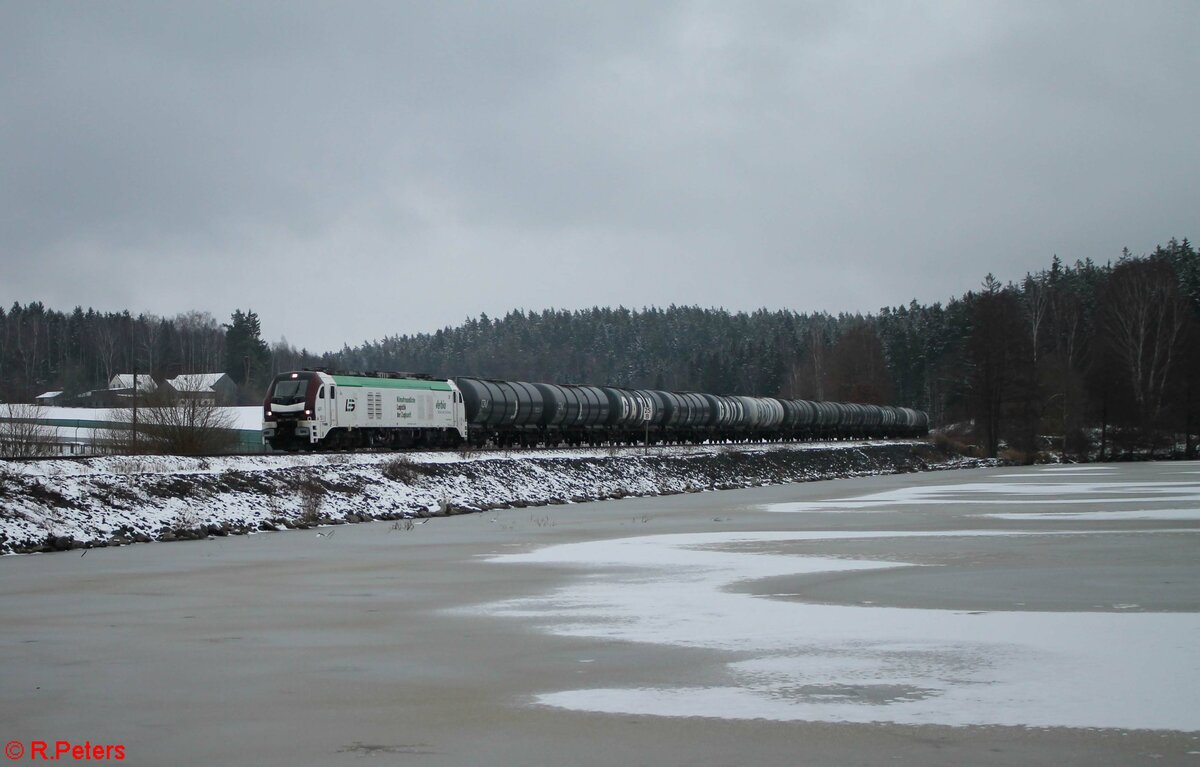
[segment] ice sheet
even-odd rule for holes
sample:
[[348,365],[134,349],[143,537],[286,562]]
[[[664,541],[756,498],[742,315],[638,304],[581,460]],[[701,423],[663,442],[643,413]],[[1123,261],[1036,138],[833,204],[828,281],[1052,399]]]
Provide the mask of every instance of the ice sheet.
[[565,545],[496,558],[496,562],[573,564],[590,575],[547,595],[486,606],[487,612],[524,619],[560,635],[729,651],[733,660],[725,667],[734,684],[709,687],[610,688],[549,691],[537,697],[541,704],[572,709],[652,715],[921,724],[1063,726],[1200,730],[1200,615],[1192,613],[977,612],[805,604],[728,591],[727,587],[740,581],[777,575],[897,567],[897,563],[788,555],[774,545],[770,553],[728,549],[737,544],[844,539],[1035,535],[1027,532],[971,531],[920,533],[819,531],[655,536]]

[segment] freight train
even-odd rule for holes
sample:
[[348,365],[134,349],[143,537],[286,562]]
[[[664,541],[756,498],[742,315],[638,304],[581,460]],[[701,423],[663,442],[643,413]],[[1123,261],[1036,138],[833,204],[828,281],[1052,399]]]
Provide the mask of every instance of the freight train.
[[853,439],[922,437],[928,433],[928,416],[922,411],[899,407],[599,386],[518,382],[464,377],[440,379],[425,375],[381,372],[357,373],[305,370],[280,374],[270,383],[264,404],[263,439],[272,448],[286,451],[332,449],[486,446],[558,446]]

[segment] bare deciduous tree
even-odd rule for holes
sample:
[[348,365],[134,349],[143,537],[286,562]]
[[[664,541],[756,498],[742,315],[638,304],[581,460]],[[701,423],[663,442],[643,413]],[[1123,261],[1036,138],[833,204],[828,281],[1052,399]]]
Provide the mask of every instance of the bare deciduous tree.
[[44,407],[30,404],[5,404],[0,407],[0,457],[30,457],[50,454],[52,446],[52,433],[50,427],[39,422],[45,417]]
[[192,455],[211,454],[231,452],[236,448],[238,439],[233,417],[229,409],[216,403],[209,392],[172,390],[163,385],[157,391],[139,399],[139,406],[136,412],[136,428],[133,408],[124,408],[113,411],[112,420],[127,426],[122,446],[128,452],[159,454]]
[[144,370],[152,372],[156,369],[156,355],[162,335],[163,323],[161,318],[152,314],[147,315],[140,315],[134,329],[138,347],[139,355],[144,362]]
[[834,400],[847,402],[881,404],[889,403],[892,398],[893,387],[882,345],[878,335],[871,325],[864,320],[850,320],[849,327],[836,339],[829,356],[826,389]]
[[1135,405],[1137,425],[1144,429],[1153,427],[1163,414],[1168,386],[1178,357],[1189,310],[1179,293],[1177,278],[1172,267],[1164,259],[1128,260],[1113,269],[1106,296],[1104,317],[1107,341],[1127,383]]
[[825,339],[820,329],[814,325],[810,329],[810,349],[813,371],[812,370],[814,388],[816,399],[825,400],[824,383],[826,375],[824,359],[825,355]]
[[1022,404],[1027,383],[1028,334],[1024,332],[1025,318],[1015,289],[1004,289],[990,273],[985,280],[983,293],[972,297],[971,331],[966,339],[964,363],[976,433],[988,456],[996,456],[1006,421],[1011,419],[1014,405]]
[[1036,366],[1039,358],[1039,351],[1043,340],[1044,328],[1050,315],[1052,306],[1052,294],[1047,282],[1045,275],[1033,276],[1027,275],[1024,284],[1022,293],[1027,325],[1029,332],[1034,365]]

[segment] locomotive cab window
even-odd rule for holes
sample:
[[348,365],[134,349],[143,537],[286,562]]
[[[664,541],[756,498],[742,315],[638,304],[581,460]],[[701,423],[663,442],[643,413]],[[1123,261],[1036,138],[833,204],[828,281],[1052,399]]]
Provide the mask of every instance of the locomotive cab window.
[[285,380],[276,382],[272,399],[272,403],[284,405],[303,401],[305,392],[308,382],[307,380]]
[[325,387],[323,386],[319,389],[318,398],[321,399],[325,399]]

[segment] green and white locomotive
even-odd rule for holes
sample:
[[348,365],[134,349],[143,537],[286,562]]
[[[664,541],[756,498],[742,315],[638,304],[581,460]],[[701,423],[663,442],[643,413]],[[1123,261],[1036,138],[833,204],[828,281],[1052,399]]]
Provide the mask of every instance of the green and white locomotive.
[[457,445],[467,439],[467,429],[461,393],[452,381],[400,374],[353,375],[312,371],[281,373],[271,384],[264,406],[263,438],[272,448],[291,451],[321,447],[339,449],[366,447],[439,447]]

